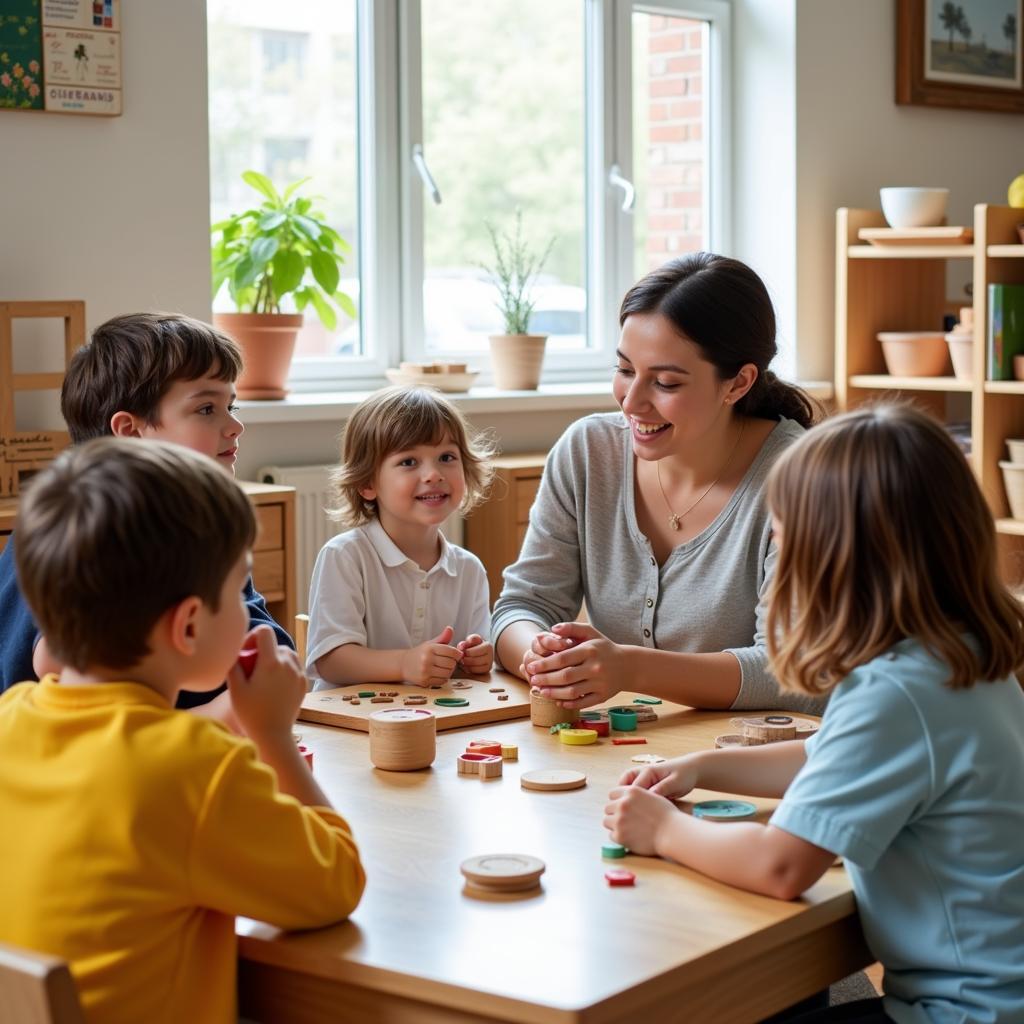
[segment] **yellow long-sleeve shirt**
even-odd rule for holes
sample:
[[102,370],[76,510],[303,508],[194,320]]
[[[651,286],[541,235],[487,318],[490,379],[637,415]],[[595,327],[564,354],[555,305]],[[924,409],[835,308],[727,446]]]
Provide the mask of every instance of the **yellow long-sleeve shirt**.
[[366,879],[347,823],[330,809],[306,807],[279,791],[273,771],[258,760],[255,747],[213,722],[172,709],[158,693],[132,682],[64,688],[49,676],[40,683],[15,686],[0,697],[0,823],[0,940],[70,960],[87,1019],[105,1024],[228,1022],[235,1019],[236,944],[233,916],[242,914],[285,928],[319,927],[346,917],[359,901]]

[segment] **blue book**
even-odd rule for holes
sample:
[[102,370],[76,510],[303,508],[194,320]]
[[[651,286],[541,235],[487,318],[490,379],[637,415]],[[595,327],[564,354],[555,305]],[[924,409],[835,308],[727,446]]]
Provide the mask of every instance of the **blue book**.
[[1024,355],[1024,284],[989,284],[988,289],[988,303],[989,309],[987,347],[987,374],[989,381],[1011,380],[1015,379],[1013,363],[1015,355]]

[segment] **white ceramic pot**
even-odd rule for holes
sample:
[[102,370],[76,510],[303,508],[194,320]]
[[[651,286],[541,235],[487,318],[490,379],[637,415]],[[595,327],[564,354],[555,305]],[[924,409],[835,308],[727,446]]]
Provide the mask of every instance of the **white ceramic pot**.
[[886,187],[880,189],[880,197],[883,214],[891,228],[915,228],[941,225],[945,219],[949,193],[949,189],[943,188],[902,187]]

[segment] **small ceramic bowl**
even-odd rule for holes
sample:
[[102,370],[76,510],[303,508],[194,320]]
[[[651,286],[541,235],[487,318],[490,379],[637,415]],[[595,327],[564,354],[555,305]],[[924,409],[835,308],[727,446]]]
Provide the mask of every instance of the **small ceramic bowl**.
[[950,370],[949,349],[942,332],[881,332],[877,336],[881,346],[888,373],[893,376],[919,377],[948,375]]
[[891,228],[915,228],[941,225],[945,218],[949,194],[949,190],[944,188],[900,187],[880,188],[880,197],[883,214]]
[[1018,438],[1007,438],[1005,441],[1008,450],[1009,462],[1013,464],[1024,465],[1024,439]]

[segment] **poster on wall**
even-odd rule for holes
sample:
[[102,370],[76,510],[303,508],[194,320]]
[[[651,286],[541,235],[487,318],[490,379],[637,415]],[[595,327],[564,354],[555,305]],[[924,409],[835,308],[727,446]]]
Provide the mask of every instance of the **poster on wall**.
[[116,116],[122,113],[120,0],[4,0],[0,14],[0,109],[31,110],[60,113]]

